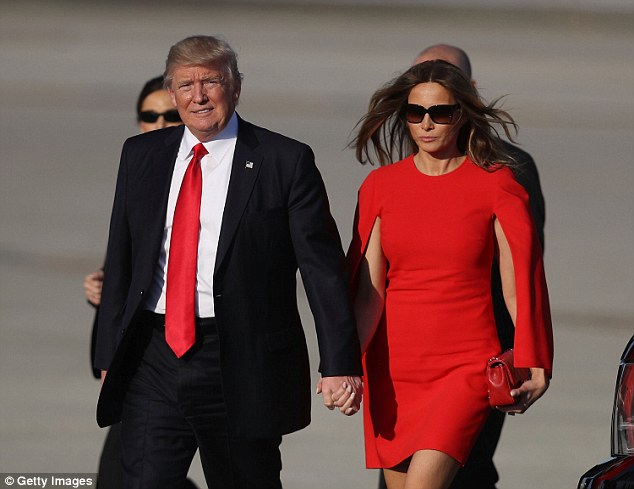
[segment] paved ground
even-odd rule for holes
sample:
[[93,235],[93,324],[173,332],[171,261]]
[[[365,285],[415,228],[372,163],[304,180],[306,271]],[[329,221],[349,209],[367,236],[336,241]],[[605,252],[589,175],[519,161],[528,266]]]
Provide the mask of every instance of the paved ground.
[[[153,7],[86,7],[84,2],[3,2],[0,24],[0,190],[0,388],[0,472],[94,472],[104,433],[94,425],[94,405],[99,386],[89,376],[88,347],[91,312],[81,298],[81,277],[102,262],[119,150],[123,139],[136,131],[132,106],[144,80],[160,72],[169,45],[193,33],[223,34],[238,51],[245,79],[239,112],[246,118],[312,144],[331,196],[333,210],[347,244],[357,187],[369,170],[355,163],[346,143],[372,92],[407,65],[421,47],[441,41],[464,46],[472,57],[475,76],[487,99],[507,93],[506,106],[521,124],[520,141],[534,156],[540,169],[547,202],[547,264],[556,328],[557,363],[551,392],[525,416],[509,419],[497,457],[503,489],[574,487],[584,469],[608,456],[612,391],[618,357],[634,328],[634,196],[634,126],[633,17],[569,12],[446,11],[435,9],[220,7],[213,10],[202,2],[192,2],[187,13],[166,4]],[[320,408],[316,397],[311,428],[284,440],[284,478],[286,488],[344,487],[350,489],[373,488],[377,474],[364,469],[360,417],[348,419]],[[199,465],[193,464],[192,477],[202,481]]]

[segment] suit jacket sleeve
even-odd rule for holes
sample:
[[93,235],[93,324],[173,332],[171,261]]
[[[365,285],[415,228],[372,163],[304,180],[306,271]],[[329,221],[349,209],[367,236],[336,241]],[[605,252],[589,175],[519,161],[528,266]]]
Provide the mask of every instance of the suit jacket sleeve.
[[289,218],[291,235],[298,265],[315,322],[320,354],[320,371],[323,376],[352,375],[362,375],[360,347],[351,305],[349,299],[345,269],[345,261],[340,239],[334,220],[330,212],[329,205],[323,181],[315,165],[312,151],[306,146],[299,156],[295,169],[289,197]]
[[130,284],[131,270],[131,239],[126,216],[126,185],[127,181],[126,160],[126,145],[124,145],[118,174],[114,201],[109,230],[109,238],[104,269],[104,279],[101,302],[98,317],[94,365],[96,369],[107,370],[113,357],[123,332],[121,321]]

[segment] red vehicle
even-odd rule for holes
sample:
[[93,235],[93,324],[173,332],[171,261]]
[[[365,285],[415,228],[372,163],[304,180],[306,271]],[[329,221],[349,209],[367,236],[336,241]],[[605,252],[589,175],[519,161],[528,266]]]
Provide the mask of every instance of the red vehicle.
[[616,384],[613,417],[612,422],[612,437],[611,458],[587,471],[581,478],[577,489],[634,489],[634,334],[628,344],[621,358]]

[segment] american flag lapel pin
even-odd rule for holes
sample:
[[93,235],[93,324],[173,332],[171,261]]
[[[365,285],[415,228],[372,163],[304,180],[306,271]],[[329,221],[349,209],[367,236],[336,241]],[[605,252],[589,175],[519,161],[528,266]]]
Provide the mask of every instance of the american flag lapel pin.
[[246,161],[246,163],[245,168],[252,169],[254,165],[254,163],[250,161]]

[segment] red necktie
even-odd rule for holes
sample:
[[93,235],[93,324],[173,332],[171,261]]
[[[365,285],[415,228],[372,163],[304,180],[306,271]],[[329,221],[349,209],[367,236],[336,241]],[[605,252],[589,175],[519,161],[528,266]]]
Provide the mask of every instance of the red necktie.
[[195,344],[195,298],[201,199],[202,191],[202,173],[200,163],[202,157],[208,153],[203,144],[199,143],[193,148],[194,154],[185,173],[176,203],[172,226],[167,275],[165,334],[167,343],[179,359]]

